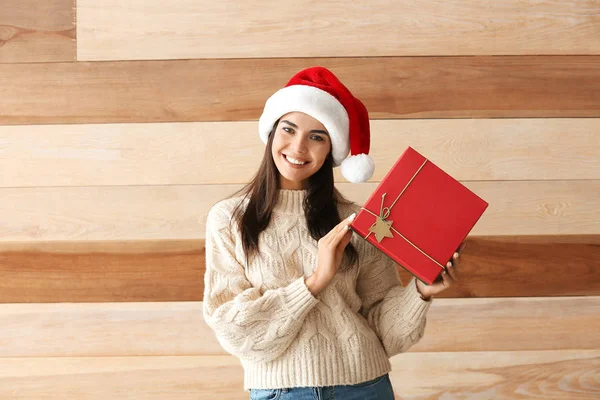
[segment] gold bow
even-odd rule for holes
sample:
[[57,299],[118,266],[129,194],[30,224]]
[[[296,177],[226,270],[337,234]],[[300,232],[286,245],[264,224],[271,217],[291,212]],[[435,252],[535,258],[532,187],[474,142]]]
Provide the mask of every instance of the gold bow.
[[369,229],[369,234],[364,238],[367,239],[373,233],[375,234],[377,242],[380,243],[386,237],[393,238],[392,231],[399,235],[415,248],[443,269],[445,269],[445,267],[430,256],[413,243],[407,238],[399,232],[392,226],[393,221],[386,221],[390,214],[391,210],[401,196],[405,191],[416,176],[428,161],[426,158],[425,160],[394,201],[390,207],[384,207],[385,197],[387,193],[383,193],[380,208],[380,214],[378,215],[363,207],[360,208],[376,217],[376,220]]

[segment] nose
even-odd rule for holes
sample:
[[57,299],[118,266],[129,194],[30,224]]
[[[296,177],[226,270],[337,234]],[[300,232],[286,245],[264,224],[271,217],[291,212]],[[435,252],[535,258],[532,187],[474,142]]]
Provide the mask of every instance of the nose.
[[304,153],[307,151],[307,147],[306,138],[302,135],[298,134],[296,135],[295,135],[292,141],[291,146],[294,151],[298,153]]

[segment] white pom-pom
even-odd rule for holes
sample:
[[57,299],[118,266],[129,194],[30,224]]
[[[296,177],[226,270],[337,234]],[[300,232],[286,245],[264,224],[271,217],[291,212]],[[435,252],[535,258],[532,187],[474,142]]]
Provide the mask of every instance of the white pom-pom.
[[353,183],[359,183],[368,181],[372,177],[375,168],[374,161],[368,154],[359,154],[358,155],[350,156],[344,159],[341,165],[341,171],[343,176],[349,181]]

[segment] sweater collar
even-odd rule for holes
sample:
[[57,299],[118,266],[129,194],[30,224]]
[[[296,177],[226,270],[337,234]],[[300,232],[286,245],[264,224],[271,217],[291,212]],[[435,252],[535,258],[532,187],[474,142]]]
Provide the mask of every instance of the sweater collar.
[[300,190],[282,189],[278,189],[278,197],[276,203],[274,207],[273,212],[288,214],[304,214],[303,203],[304,199],[309,191],[305,189]]

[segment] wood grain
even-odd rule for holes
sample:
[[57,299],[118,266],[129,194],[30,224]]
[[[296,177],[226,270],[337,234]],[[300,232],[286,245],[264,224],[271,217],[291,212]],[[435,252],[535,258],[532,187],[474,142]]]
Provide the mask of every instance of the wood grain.
[[[66,398],[97,400],[101,399],[162,400],[166,398],[181,400],[213,399],[216,395],[219,399],[232,400],[248,399],[248,393],[243,390],[243,369],[234,356],[163,356],[165,357],[3,358],[0,367],[0,397],[23,400],[37,400],[41,398],[53,398],[57,392]],[[540,398],[562,400],[596,399],[600,393],[598,370],[600,366],[600,350],[563,350],[561,351],[454,353],[407,353],[393,357],[390,378],[397,399],[475,398],[517,400],[528,398]]]
[[324,2],[306,0],[250,3],[239,1],[220,2],[180,0],[165,10],[160,1],[79,0],[77,9],[78,27],[78,60],[111,60],[201,58],[334,57],[361,56],[451,55],[600,54],[598,5],[594,0],[560,1],[538,1],[498,0],[482,3],[475,0],[464,0],[451,2],[411,0],[400,2],[372,0],[367,3],[336,0]]
[[598,350],[583,351],[575,350],[560,351],[528,352],[444,353],[407,353],[392,358],[392,370],[390,376],[397,399],[431,400],[438,399],[496,399],[509,400],[538,399],[591,400],[600,397],[600,359]]
[[[0,226],[0,242],[82,241],[165,240],[200,239],[204,237],[206,214],[212,205],[236,192],[242,185],[162,185],[158,186],[123,186],[16,188],[0,188],[0,213],[3,217]],[[470,233],[477,236],[488,235],[541,235],[600,234],[600,221],[597,216],[600,205],[600,180],[553,181],[489,181],[463,182],[466,187],[491,204]],[[364,204],[378,183],[351,184],[341,183],[335,185],[346,197],[359,204]]]
[[[204,322],[201,302],[135,302],[105,303],[41,303],[0,305],[0,318],[3,328],[0,332],[0,361],[7,357],[77,357],[187,355],[225,355],[214,333]],[[427,326],[423,338],[408,352],[449,352],[551,350],[599,350],[600,336],[592,334],[600,329],[600,296],[579,296],[578,297],[453,299],[435,298],[427,315]]]
[[133,400],[187,400],[212,399],[216,396],[220,399],[248,399],[248,393],[243,390],[243,370],[237,359],[233,356],[151,357],[132,357],[95,357],[75,358],[71,357],[49,358],[4,358],[0,364],[0,398],[25,400],[54,399],[58,393],[60,398],[84,400],[124,399]]
[[[248,393],[243,390],[243,369],[234,356],[163,356],[165,357],[5,358],[0,365],[0,397],[23,400],[37,400],[41,398],[53,398],[57,392],[66,398],[97,400],[101,399],[162,400],[166,398],[181,400],[215,399],[236,400],[248,399]],[[561,351],[454,353],[407,353],[392,357],[390,377],[397,399],[475,398],[517,400],[528,398],[538,398],[562,400],[596,399],[600,393],[598,370],[600,363],[600,350],[563,350]]]
[[258,119],[268,97],[287,83],[291,76],[303,68],[317,64],[328,67],[365,103],[373,119],[392,118],[593,117],[600,116],[600,56],[533,56],[426,57],[254,59],[54,63],[48,64],[0,65],[0,84],[3,94],[0,98],[0,125],[74,123],[239,121]]
[[75,61],[76,53],[75,0],[3,0],[0,16],[0,63],[62,62],[67,61]]
[[[89,186],[187,184],[232,184],[248,182],[257,170],[265,148],[258,136],[256,121],[231,122],[44,125],[0,126],[0,187]],[[451,119],[429,120],[372,120],[371,155],[377,164],[371,182],[379,182],[389,170],[406,147],[411,146],[459,181],[482,180],[531,180],[600,179],[600,118],[538,119]],[[337,167],[334,171],[336,182],[346,182]]]
[[[0,242],[0,303],[73,302],[122,302],[203,301],[205,264],[204,240],[99,242]],[[455,285],[437,296],[441,298],[600,295],[600,235],[580,235],[558,236],[472,236],[465,240],[466,245],[457,264],[460,279]],[[399,266],[401,280],[406,285],[413,276],[407,271]]]
[[[491,204],[469,238],[460,260],[461,282],[434,300],[423,339],[406,353],[393,357],[391,378],[398,398],[597,399],[600,392],[600,303],[600,142],[596,136],[600,122],[600,16],[595,0],[568,2],[498,1],[483,5],[475,1],[424,3],[420,1],[355,3],[299,1],[269,5],[269,13],[254,4],[181,0],[165,9],[159,1],[78,0],[50,0],[7,0],[0,11],[0,193],[0,377],[0,398],[155,399],[246,399],[239,360],[225,353],[202,317],[205,215],[210,206],[239,188],[256,169],[263,147],[256,136],[256,122],[266,99],[300,69],[317,63],[331,68],[370,109],[375,134],[371,153],[377,157],[377,174],[366,185],[337,185],[353,201],[363,203],[406,145],[415,146]],[[405,283],[411,276],[400,270]]]
[[6,242],[0,244],[0,303],[63,302],[129,302],[202,300],[205,265],[204,240],[182,240],[178,241],[163,240],[159,241],[89,242],[33,242],[16,243]]

